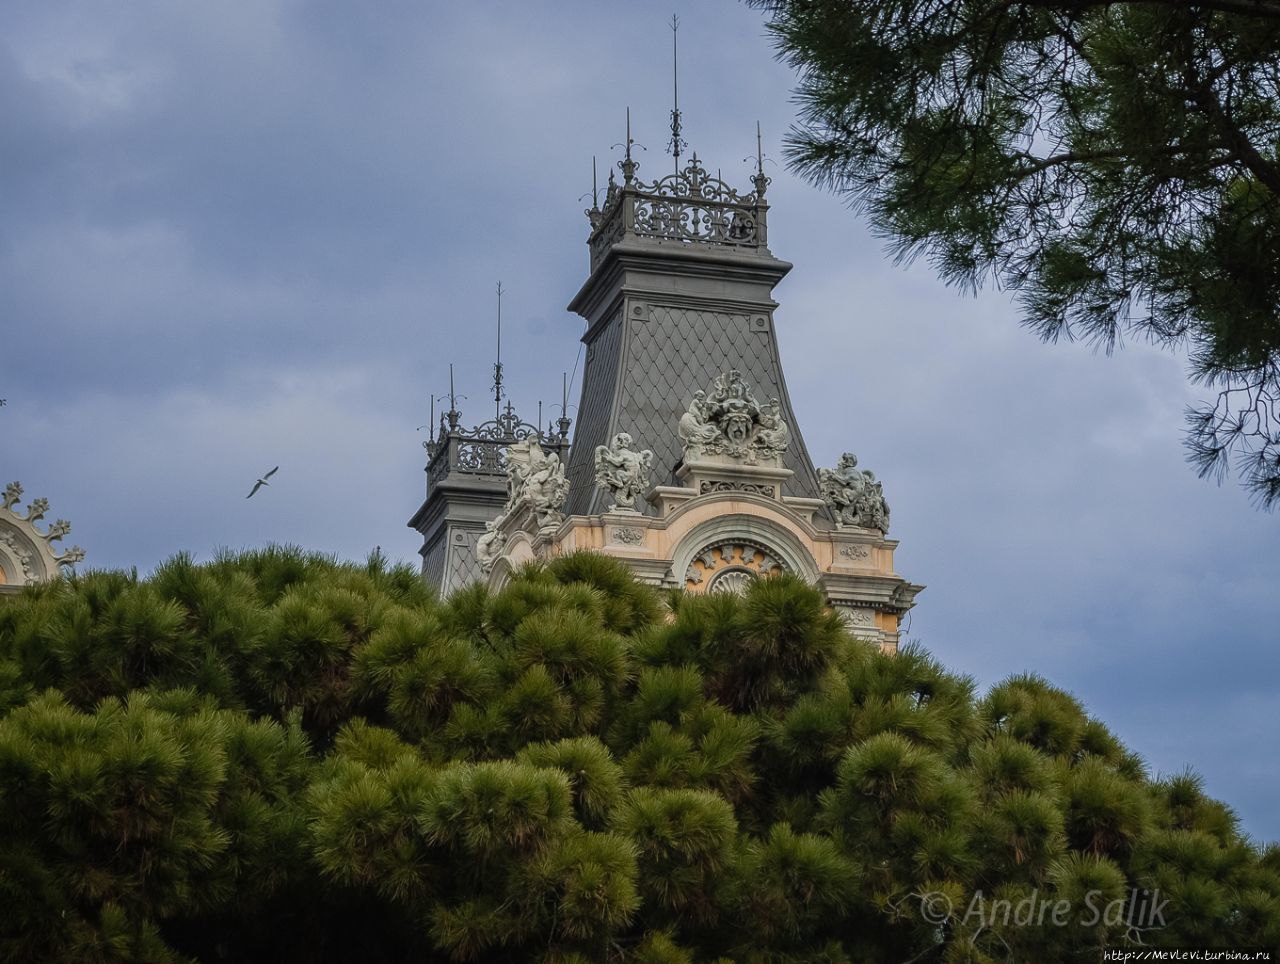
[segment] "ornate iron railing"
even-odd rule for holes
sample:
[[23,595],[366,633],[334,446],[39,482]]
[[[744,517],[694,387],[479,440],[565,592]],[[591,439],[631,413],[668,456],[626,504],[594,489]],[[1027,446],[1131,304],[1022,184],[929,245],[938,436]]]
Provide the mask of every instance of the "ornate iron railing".
[[756,190],[741,194],[720,178],[710,176],[694,155],[684,170],[647,183],[634,178],[635,163],[627,161],[619,165],[624,170],[624,183],[620,186],[611,178],[603,207],[587,211],[593,227],[589,242],[592,271],[598,266],[616,242],[632,239],[651,239],[688,244],[707,244],[767,252],[765,191],[768,181],[761,173],[752,179]]
[[436,437],[423,444],[428,450],[428,490],[453,472],[498,479],[507,475],[507,451],[513,445],[533,437],[545,449],[556,451],[563,456],[568,446],[569,419],[559,419],[559,433],[522,422],[509,405],[499,417],[468,430],[460,429],[456,415],[446,424],[443,418]]

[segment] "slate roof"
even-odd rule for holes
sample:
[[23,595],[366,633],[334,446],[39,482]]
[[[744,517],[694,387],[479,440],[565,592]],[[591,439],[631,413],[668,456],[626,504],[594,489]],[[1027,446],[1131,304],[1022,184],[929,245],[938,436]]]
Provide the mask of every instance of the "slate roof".
[[709,390],[716,376],[737,367],[759,402],[778,397],[792,438],[783,463],[796,474],[783,488],[786,495],[818,498],[818,483],[784,385],[770,313],[703,310],[677,305],[650,304],[644,317],[617,314],[595,338],[585,373],[583,398],[568,472],[571,486],[567,509],[570,514],[589,514],[604,511],[606,494],[594,485],[594,447],[608,443],[616,432],[630,432],[639,447],[654,450],[654,484],[678,484],[673,474],[683,454],[676,425],[697,390]]
[[592,507],[597,503],[594,469],[594,453],[597,445],[607,444],[613,433],[613,400],[616,393],[623,325],[620,311],[588,345],[583,380],[583,386],[566,475],[570,483],[570,493],[566,501],[566,513],[570,515],[590,514],[600,510]]
[[448,583],[442,589],[442,596],[471,583],[488,581],[475,556],[475,545],[482,531],[453,528],[450,545],[448,550],[451,554]]

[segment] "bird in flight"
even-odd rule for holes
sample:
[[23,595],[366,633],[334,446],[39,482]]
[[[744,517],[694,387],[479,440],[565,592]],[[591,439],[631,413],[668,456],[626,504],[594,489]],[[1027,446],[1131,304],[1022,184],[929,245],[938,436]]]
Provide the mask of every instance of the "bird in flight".
[[278,471],[279,466],[276,466],[256,481],[251,491],[246,498],[251,498],[262,487],[270,484],[266,481]]

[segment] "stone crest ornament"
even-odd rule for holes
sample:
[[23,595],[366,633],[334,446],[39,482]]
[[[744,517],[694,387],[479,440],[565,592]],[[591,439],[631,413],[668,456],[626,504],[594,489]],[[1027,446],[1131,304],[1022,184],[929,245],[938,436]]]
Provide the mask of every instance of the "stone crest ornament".
[[838,524],[878,529],[887,535],[889,527],[889,507],[884,497],[882,485],[870,470],[857,470],[857,456],[846,451],[840,458],[835,469],[818,469],[820,494],[835,516]]
[[782,417],[780,401],[775,397],[763,406],[755,399],[738,369],[717,376],[709,392],[697,391],[679,423],[678,432],[684,448],[684,461],[689,462],[708,456],[726,456],[752,465],[760,459],[779,462],[789,443],[789,429]]
[[59,518],[42,531],[36,524],[49,511],[49,501],[43,498],[32,499],[23,512],[16,508],[23,495],[21,483],[13,482],[5,486],[0,503],[0,587],[13,587],[32,584],[56,577],[63,567],[71,567],[85,558],[85,551],[77,545],[58,553],[53,545],[71,532],[71,524]]
[[612,542],[618,544],[630,546],[637,546],[643,543],[644,539],[644,530],[640,528],[630,527],[621,527],[613,529],[612,536]]
[[563,520],[563,506],[569,490],[569,483],[566,478],[564,465],[556,453],[547,453],[534,440],[526,439],[509,447],[507,455],[508,467],[508,501],[498,523],[527,509],[535,516],[538,528],[557,525]]
[[648,487],[653,458],[652,450],[636,451],[631,435],[624,432],[614,436],[611,446],[597,446],[595,453],[595,463],[596,481],[599,486],[609,489],[614,501],[614,508],[633,512],[636,499],[642,495]]

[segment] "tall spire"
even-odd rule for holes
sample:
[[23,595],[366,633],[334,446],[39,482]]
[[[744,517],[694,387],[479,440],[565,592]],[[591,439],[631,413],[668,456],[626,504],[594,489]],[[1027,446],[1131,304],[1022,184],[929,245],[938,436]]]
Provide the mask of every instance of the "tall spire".
[[763,198],[771,180],[765,176],[763,166],[764,156],[762,146],[761,124],[757,120],[757,135],[756,172],[752,179],[757,198]]
[[493,386],[495,405],[495,418],[499,418],[501,414],[501,401],[503,397],[503,366],[501,361],[502,301],[503,289],[501,281],[498,281],[496,289],[497,297],[497,318],[496,349]]
[[681,135],[682,124],[678,98],[678,32],[679,22],[678,17],[673,14],[671,25],[673,33],[673,107],[670,114],[671,124],[671,138],[668,146],[673,156],[675,174],[680,172],[680,157],[683,150],[687,145]]
[[632,157],[632,149],[636,144],[631,135],[631,127],[630,110],[629,105],[626,109],[626,137],[624,145],[614,145],[624,147],[624,159],[617,164],[624,175],[624,184],[630,186],[634,179],[635,172],[640,165]]

